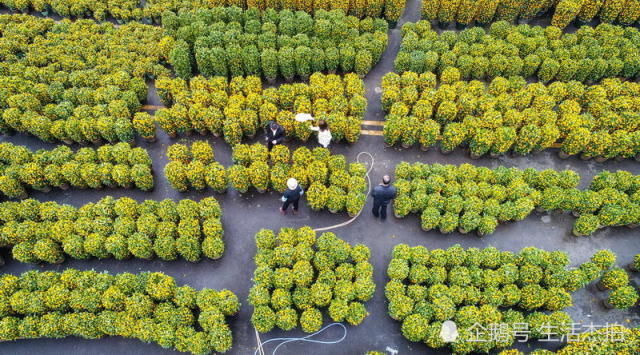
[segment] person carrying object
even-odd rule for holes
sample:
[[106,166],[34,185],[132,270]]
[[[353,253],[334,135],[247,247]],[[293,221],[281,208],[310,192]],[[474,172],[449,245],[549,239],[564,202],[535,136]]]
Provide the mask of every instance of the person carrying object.
[[282,207],[280,209],[281,214],[286,215],[289,205],[293,205],[293,213],[297,214],[299,206],[299,201],[301,197],[304,193],[304,191],[298,183],[298,181],[294,178],[289,178],[287,181],[287,189],[284,193],[281,199],[283,203]]
[[318,122],[318,126],[310,126],[310,130],[318,132],[318,143],[324,148],[328,148],[332,140],[332,136],[328,125],[326,121],[321,118]]
[[397,190],[394,186],[390,185],[391,181],[390,177],[386,174],[382,179],[382,183],[375,187],[372,192],[372,196],[374,200],[374,204],[372,212],[375,218],[380,217],[383,222],[386,219],[387,213],[387,205],[395,198],[397,194]]
[[270,121],[265,128],[266,138],[268,150],[271,151],[274,145],[281,144],[285,137],[285,131],[283,127],[274,121]]

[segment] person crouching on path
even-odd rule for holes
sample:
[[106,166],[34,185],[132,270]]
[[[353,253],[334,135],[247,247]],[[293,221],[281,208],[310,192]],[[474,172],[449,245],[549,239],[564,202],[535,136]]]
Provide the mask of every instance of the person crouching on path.
[[296,214],[298,213],[299,203],[300,198],[304,192],[300,186],[295,178],[288,178],[287,185],[288,189],[284,193],[282,198],[283,204],[280,210],[281,214],[286,215],[289,205],[292,204],[293,206],[293,213]]
[[283,127],[274,121],[270,121],[265,130],[266,135],[265,139],[267,143],[268,150],[271,151],[274,145],[281,144],[285,137],[285,132]]
[[385,175],[382,179],[382,183],[375,187],[372,192],[372,196],[374,200],[374,204],[372,212],[375,218],[380,217],[383,222],[386,218],[387,214],[387,205],[396,197],[397,193],[396,188],[390,185],[391,180],[389,176]]
[[310,126],[310,130],[318,132],[318,143],[324,148],[328,148],[332,140],[332,136],[328,125],[326,121],[322,119],[318,121],[318,127]]

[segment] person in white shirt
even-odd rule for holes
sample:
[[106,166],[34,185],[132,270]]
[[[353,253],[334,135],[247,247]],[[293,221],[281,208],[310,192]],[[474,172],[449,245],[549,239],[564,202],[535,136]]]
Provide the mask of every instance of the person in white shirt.
[[310,126],[310,129],[314,131],[318,132],[318,142],[322,147],[326,148],[330,145],[332,138],[332,136],[330,130],[326,121],[322,119],[318,121],[318,126]]

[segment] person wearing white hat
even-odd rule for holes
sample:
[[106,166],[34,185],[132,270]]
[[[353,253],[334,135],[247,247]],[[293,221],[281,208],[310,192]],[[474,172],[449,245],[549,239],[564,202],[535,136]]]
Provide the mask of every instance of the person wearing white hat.
[[287,185],[288,189],[284,193],[281,199],[283,203],[282,208],[281,206],[280,211],[284,216],[287,212],[289,205],[293,205],[293,213],[297,214],[299,206],[299,201],[304,192],[298,182],[295,178],[289,178],[287,181]]

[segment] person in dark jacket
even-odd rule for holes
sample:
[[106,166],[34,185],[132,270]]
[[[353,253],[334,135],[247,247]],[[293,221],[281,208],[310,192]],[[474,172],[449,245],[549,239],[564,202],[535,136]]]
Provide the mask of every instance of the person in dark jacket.
[[373,214],[376,218],[380,217],[383,222],[386,219],[387,213],[387,205],[396,197],[397,193],[396,188],[390,185],[391,180],[389,176],[385,175],[382,179],[382,183],[375,187],[372,192],[372,196],[374,200]]
[[288,208],[290,204],[293,205],[293,213],[297,214],[299,206],[299,201],[304,192],[300,186],[295,178],[288,178],[287,185],[288,189],[284,193],[282,198],[283,204],[280,211],[283,215],[287,213]]
[[269,152],[274,147],[272,146],[282,143],[285,137],[285,132],[283,127],[274,121],[271,121],[265,129],[266,136],[265,139],[267,141],[267,145]]

